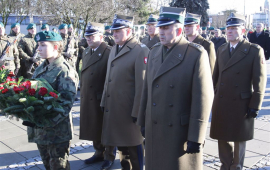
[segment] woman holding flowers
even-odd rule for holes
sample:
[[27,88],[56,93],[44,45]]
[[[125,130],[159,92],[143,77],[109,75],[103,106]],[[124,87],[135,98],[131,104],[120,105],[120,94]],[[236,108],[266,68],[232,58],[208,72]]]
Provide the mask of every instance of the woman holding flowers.
[[76,72],[66,61],[61,54],[63,48],[62,39],[59,34],[49,31],[44,31],[36,34],[35,39],[39,44],[38,51],[41,57],[46,60],[34,71],[33,78],[43,78],[48,82],[55,91],[59,92],[60,96],[53,92],[48,92],[47,88],[40,88],[38,94],[42,96],[49,96],[60,99],[60,103],[67,103],[62,105],[64,112],[57,114],[57,116],[53,116],[50,118],[44,119],[39,123],[44,124],[44,126],[31,122],[23,122],[24,125],[28,126],[27,133],[28,131],[28,138],[29,142],[34,142],[36,143],[45,167],[47,170],[52,169],[71,169],[68,161],[70,141],[72,138],[72,118],[70,113],[75,96],[78,83],[78,76]]

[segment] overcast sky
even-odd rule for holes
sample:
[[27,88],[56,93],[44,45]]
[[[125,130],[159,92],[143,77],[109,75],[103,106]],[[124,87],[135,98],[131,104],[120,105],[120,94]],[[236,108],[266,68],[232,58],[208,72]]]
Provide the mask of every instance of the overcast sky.
[[221,11],[228,9],[235,9],[240,13],[244,14],[244,1],[245,3],[246,11],[245,9],[246,14],[252,14],[260,11],[260,7],[261,5],[263,9],[265,0],[208,0],[210,7],[209,13],[212,14],[216,14]]

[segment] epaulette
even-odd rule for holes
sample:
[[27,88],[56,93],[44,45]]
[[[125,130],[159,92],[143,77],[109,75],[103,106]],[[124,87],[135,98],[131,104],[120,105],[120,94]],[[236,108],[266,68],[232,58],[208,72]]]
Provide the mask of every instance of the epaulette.
[[154,49],[153,48],[161,45],[161,43],[159,42],[157,43],[150,48],[150,49]]
[[261,47],[257,44],[255,44],[251,43],[251,46],[256,47],[254,48],[260,49]]
[[200,45],[195,43],[190,42],[189,45],[193,47],[194,47],[200,51],[203,51],[204,50],[203,46]]

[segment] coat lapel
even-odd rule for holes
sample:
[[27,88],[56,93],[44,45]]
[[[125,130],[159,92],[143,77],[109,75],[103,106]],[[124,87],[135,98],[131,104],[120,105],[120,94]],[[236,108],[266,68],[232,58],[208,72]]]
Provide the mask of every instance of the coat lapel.
[[85,64],[83,64],[82,71],[83,71],[87,68],[95,63],[101,59],[104,52],[107,46],[106,43],[102,42],[104,43],[101,43],[97,50],[91,55],[90,50],[91,50],[89,47],[88,51],[85,51],[89,53],[86,55],[87,57],[85,60]]
[[150,48],[154,46],[155,44],[159,42],[159,36],[157,35],[155,35],[153,39],[150,40],[147,44],[148,47]]
[[202,36],[200,35],[199,35],[194,39],[193,43],[196,43],[202,45],[204,40]]
[[[245,40],[241,43],[242,42],[238,42],[242,44],[239,44],[239,46],[234,52],[231,57],[226,64],[223,70],[221,71],[223,71],[235,64],[244,58],[247,54],[249,50],[250,46],[250,44]],[[228,51],[229,51],[229,50],[228,46],[226,46]],[[227,56],[229,56],[228,54]]]
[[[121,48],[121,50],[115,57],[112,61],[118,59],[119,58],[130,51],[134,46],[138,44],[138,41],[134,38],[133,38],[125,45],[124,46],[122,50]],[[116,46],[115,47],[116,49]]]
[[[158,55],[158,59],[159,60],[155,61],[157,65],[156,65],[157,67],[155,68],[159,68],[154,78],[155,79],[157,78],[171,69],[178,65],[183,60],[188,46],[188,42],[185,38],[181,37],[180,41],[178,43],[166,58],[164,62],[162,63],[161,64],[162,58],[162,44],[156,55]],[[160,67],[158,67],[159,65],[160,63]]]

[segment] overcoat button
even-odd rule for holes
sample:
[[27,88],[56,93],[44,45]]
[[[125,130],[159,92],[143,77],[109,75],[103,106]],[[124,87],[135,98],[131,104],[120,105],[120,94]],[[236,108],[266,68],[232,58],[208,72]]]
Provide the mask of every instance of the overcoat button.
[[160,86],[157,84],[156,87],[157,88]]
[[174,86],[172,85],[170,85],[170,88],[174,88]]
[[168,123],[170,124],[167,126],[172,127],[173,126],[172,123]]
[[173,107],[173,104],[169,104],[170,107]]
[[156,103],[153,103],[153,106],[156,106]]

